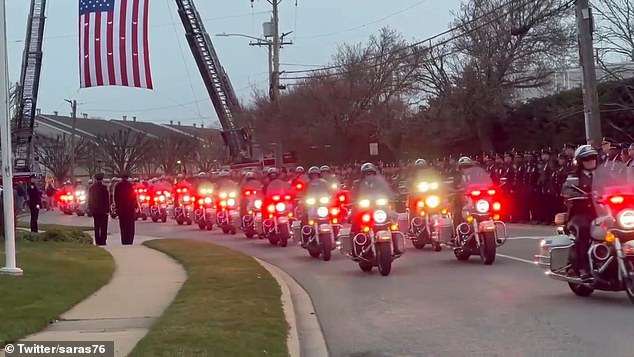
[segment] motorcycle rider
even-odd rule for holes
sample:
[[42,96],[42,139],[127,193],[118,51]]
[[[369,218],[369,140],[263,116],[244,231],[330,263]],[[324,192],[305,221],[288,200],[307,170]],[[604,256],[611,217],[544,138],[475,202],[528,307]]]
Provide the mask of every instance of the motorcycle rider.
[[[591,222],[598,216],[590,196],[587,200],[566,200],[568,214],[566,224],[566,228],[574,233],[576,239],[571,261],[574,271],[579,274],[580,279],[586,279],[592,274],[588,271],[589,263],[587,253],[589,249],[591,235],[590,234],[590,228]],[[597,169],[599,155],[597,151],[589,145],[582,145],[575,150],[574,157],[574,171],[567,177],[572,178],[578,178],[579,182],[579,188],[588,193],[592,193],[593,179],[593,171]],[[563,198],[569,198],[573,196],[579,196],[578,192],[570,190],[564,185],[562,192]]]
[[476,172],[470,169],[475,166],[473,161],[469,157],[463,156],[458,161],[458,175],[454,175],[453,182],[454,196],[452,208],[452,212],[454,212],[454,228],[457,229],[458,225],[464,222],[464,218],[462,214],[463,207],[465,206],[465,190],[467,185],[475,179],[471,176]]
[[308,173],[308,177],[311,182],[315,180],[316,179],[320,179],[322,178],[320,169],[316,166],[313,166],[309,168]]
[[263,184],[258,180],[256,174],[250,171],[245,174],[243,182],[241,186],[242,192],[242,197],[240,207],[240,211],[241,217],[245,215],[247,210],[248,202],[248,198],[243,193],[248,190],[259,192],[261,192],[263,188]]
[[419,194],[419,189],[417,185],[421,182],[433,183],[432,182],[440,183],[441,179],[441,176],[436,169],[429,165],[423,158],[416,160],[408,181],[408,206],[411,212],[416,212],[415,201],[416,203],[415,197],[418,192]]

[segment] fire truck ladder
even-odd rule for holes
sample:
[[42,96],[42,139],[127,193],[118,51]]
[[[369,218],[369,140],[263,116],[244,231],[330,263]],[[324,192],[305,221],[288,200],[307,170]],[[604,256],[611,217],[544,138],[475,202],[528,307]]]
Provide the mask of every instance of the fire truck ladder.
[[242,110],[228,76],[221,65],[210,38],[204,27],[203,22],[192,0],[176,0],[179,14],[186,32],[186,37],[220,122],[223,129],[223,139],[230,152],[231,162],[236,163],[250,161],[251,147],[249,136],[245,130],[237,128],[234,116]]
[[14,164],[14,170],[28,172],[35,168],[32,161],[33,155],[33,136],[42,60],[42,46],[45,23],[45,16],[46,0],[32,0],[23,55],[20,81],[17,87],[15,111],[11,123]]

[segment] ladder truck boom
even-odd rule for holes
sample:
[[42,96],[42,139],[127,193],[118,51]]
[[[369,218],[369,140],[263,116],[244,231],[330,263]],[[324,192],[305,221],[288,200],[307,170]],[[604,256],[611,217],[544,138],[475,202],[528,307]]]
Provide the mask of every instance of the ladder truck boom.
[[22,62],[20,81],[17,86],[15,95],[16,101],[11,123],[13,156],[14,160],[14,171],[19,172],[28,172],[39,169],[33,164],[33,136],[42,60],[42,46],[45,24],[45,16],[46,0],[32,0],[30,10]]
[[251,149],[250,136],[244,128],[238,128],[235,121],[235,116],[240,113],[242,109],[227,74],[221,65],[209,35],[206,31],[202,20],[192,0],[176,0],[179,15],[184,26],[188,43],[196,62],[213,105],[223,129],[222,135],[225,143],[229,150],[231,162],[235,164],[252,161],[251,156]]

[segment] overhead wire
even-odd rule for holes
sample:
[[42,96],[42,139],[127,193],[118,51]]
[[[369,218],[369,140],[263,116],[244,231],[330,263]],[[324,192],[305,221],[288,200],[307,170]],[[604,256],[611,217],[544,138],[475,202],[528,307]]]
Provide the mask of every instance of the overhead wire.
[[[360,62],[370,62],[409,49],[415,49],[416,47],[453,32],[461,29],[478,21],[483,18],[500,10],[507,6],[511,5],[515,2],[511,0],[466,22],[435,35],[402,48],[387,52],[380,55],[373,56]],[[314,69],[310,69],[289,71],[284,71],[284,74],[306,74],[305,76],[289,77],[280,78],[286,80],[299,80],[315,78],[322,78],[336,76],[342,74],[339,72],[325,72],[336,69],[344,69],[345,65],[333,65]],[[446,39],[425,48],[428,51],[447,44],[472,33],[508,15],[506,12],[484,23]],[[410,52],[400,57],[359,67],[357,69],[345,71],[344,73],[352,73],[359,72],[377,67],[414,56],[417,52]],[[575,0],[570,0],[550,13],[556,13],[564,10],[574,4]],[[462,51],[458,49],[455,49],[440,55],[441,56],[448,56]],[[520,9],[528,5],[531,1],[529,0],[520,6],[513,9],[515,10]]]
[[296,39],[311,39],[318,38],[329,37],[361,29],[366,27],[386,20],[395,16],[399,15],[420,5],[429,0],[421,0],[405,8],[398,11],[385,16],[373,21],[357,26],[343,30],[327,33],[315,35],[297,37]]

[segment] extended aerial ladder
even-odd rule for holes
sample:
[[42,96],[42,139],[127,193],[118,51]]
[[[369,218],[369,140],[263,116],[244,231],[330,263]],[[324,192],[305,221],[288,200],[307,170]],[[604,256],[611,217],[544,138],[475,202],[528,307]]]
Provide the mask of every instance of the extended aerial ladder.
[[33,136],[42,60],[42,47],[45,24],[45,12],[46,0],[32,0],[31,5],[23,55],[20,80],[15,89],[15,110],[12,116],[11,124],[14,167],[15,172],[30,172],[37,169],[33,161]]
[[[223,129],[222,136],[230,155],[230,160],[232,164],[251,163],[252,151],[250,134],[247,130],[236,125],[235,118],[242,110],[229,78],[220,63],[210,38],[204,27],[203,22],[192,0],[176,0],[179,15],[185,29],[187,40]],[[46,0],[31,0],[31,5],[22,64],[21,77],[15,92],[16,101],[14,114],[11,121],[14,167],[16,171],[28,172],[36,168],[33,162],[33,136],[42,59],[42,43],[44,33]]]
[[228,149],[233,164],[252,162],[252,152],[250,134],[243,128],[238,128],[235,121],[235,116],[239,114],[242,110],[228,76],[221,65],[209,35],[206,31],[202,20],[192,0],[176,0],[179,14],[186,32],[186,37],[211,100],[223,129],[222,137]]

